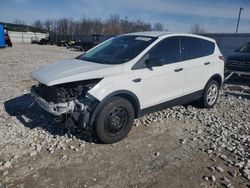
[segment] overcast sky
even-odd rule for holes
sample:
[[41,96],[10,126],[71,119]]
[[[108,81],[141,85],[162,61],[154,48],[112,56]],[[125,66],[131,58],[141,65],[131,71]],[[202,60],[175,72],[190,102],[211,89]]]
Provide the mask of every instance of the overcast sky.
[[244,8],[242,12],[239,32],[244,33],[250,33],[250,0],[0,0],[0,21],[7,22],[12,22],[16,19],[22,20],[27,24],[32,24],[37,19],[45,20],[47,18],[56,19],[64,17],[70,17],[75,20],[79,20],[84,16],[92,18],[100,18],[104,19],[108,17],[112,14],[118,14],[122,17],[128,17],[129,20],[140,19],[146,22],[154,23],[159,22],[163,23],[169,31],[186,32],[190,31],[191,26],[197,23],[201,24],[207,32],[235,32],[238,15],[240,6]]

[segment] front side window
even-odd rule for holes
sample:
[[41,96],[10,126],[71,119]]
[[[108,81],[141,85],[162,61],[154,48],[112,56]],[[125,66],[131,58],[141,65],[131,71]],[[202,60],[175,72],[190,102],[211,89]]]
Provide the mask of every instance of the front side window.
[[179,38],[177,37],[171,37],[161,41],[152,48],[148,54],[148,57],[151,59],[155,59],[159,60],[160,59],[164,64],[168,64],[181,61],[180,60],[180,53]]
[[96,63],[107,64],[121,64],[133,59],[154,41],[156,40],[156,37],[135,36],[131,35],[126,35],[128,36],[122,36],[116,37],[106,41],[95,48],[92,49],[78,58],[79,59],[88,61]]
[[250,43],[247,43],[239,49],[238,52],[248,52],[249,54],[250,50]]
[[181,37],[181,48],[182,60],[186,60],[198,58],[205,56],[207,56],[213,54],[215,46],[215,44],[214,43],[203,39],[192,37]]

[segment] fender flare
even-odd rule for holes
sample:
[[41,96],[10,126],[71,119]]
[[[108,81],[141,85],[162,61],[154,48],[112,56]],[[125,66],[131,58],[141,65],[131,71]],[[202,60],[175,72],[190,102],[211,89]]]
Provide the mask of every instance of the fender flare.
[[209,78],[209,79],[206,84],[204,88],[205,88],[208,83],[212,80],[214,80],[218,82],[219,86],[220,89],[221,87],[223,82],[222,77],[219,73],[217,73],[215,74]]

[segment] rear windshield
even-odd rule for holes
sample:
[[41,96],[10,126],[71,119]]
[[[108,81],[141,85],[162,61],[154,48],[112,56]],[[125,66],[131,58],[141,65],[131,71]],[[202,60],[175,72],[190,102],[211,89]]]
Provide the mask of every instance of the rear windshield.
[[121,36],[113,38],[104,42],[95,48],[92,49],[78,58],[78,59],[104,64],[121,64],[126,62],[134,58],[147,47],[154,41],[158,38],[154,37],[138,36],[129,35],[127,36]]

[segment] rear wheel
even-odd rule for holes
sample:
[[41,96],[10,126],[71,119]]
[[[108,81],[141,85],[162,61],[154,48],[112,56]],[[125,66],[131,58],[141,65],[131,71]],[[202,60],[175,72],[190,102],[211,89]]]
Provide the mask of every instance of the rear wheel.
[[219,91],[219,85],[217,81],[213,80],[212,80],[208,82],[204,90],[203,96],[200,101],[201,106],[205,108],[212,108],[216,103],[218,99]]
[[130,102],[123,98],[117,97],[113,97],[105,103],[105,105],[99,110],[95,124],[96,135],[101,142],[109,144],[110,143],[114,143],[119,141],[126,137],[130,131],[133,124],[134,116],[134,111],[133,107]]

